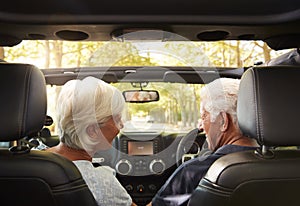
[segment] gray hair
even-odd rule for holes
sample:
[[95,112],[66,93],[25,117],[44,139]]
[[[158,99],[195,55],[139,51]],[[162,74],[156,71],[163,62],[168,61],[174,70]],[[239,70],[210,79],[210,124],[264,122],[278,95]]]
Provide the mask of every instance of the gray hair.
[[201,100],[201,106],[200,110],[202,113],[204,109],[205,110],[210,113],[211,122],[215,121],[216,117],[222,112],[225,112],[231,115],[234,123],[236,123],[237,117],[236,113],[237,107],[237,98],[239,87],[240,80],[236,79],[228,78],[219,78],[208,84],[203,87],[200,92]]
[[56,108],[57,108],[58,132],[61,141],[71,148],[79,149],[83,149],[88,152],[92,151],[96,144],[101,140],[97,140],[90,138],[86,131],[88,126],[94,124],[100,124],[104,123],[112,116],[117,115],[121,115],[125,104],[124,98],[119,90],[111,85],[99,79],[92,77],[87,77],[82,80],[70,80],[63,86],[58,97]]

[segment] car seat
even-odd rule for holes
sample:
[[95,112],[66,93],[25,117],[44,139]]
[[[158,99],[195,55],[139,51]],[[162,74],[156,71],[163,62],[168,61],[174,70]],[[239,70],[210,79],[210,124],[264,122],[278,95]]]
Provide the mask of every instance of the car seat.
[[6,142],[13,141],[17,142],[15,146],[8,149],[0,149],[0,198],[1,206],[41,206],[72,206],[76,205],[85,206],[97,206],[96,202],[91,192],[85,183],[78,169],[72,162],[61,156],[44,151],[31,150],[26,145],[22,144],[20,140],[26,137],[34,136],[40,131],[43,126],[46,115],[46,103],[47,105],[45,80],[41,71],[34,66],[26,64],[18,64],[0,63],[0,93],[1,97],[0,114],[0,123],[1,127],[0,134],[0,142]]
[[300,171],[300,150],[284,149],[288,146],[300,146],[300,140],[299,120],[300,116],[300,68],[293,66],[273,66],[271,67],[249,68],[242,76],[238,98],[238,106],[237,113],[239,126],[243,134],[256,139],[260,145],[259,149],[252,151],[247,151],[229,154],[222,157],[215,162],[213,164],[192,195],[188,205],[193,206],[199,205],[214,206],[244,206],[253,205],[257,206],[264,205],[280,206],[285,205],[299,205]]

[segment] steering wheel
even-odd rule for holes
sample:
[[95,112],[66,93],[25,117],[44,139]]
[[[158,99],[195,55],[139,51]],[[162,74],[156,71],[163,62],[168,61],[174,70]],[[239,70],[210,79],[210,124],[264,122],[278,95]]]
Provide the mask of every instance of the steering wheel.
[[197,128],[195,128],[185,135],[180,141],[177,148],[176,155],[176,160],[177,166],[179,166],[185,161],[189,159],[191,159],[199,155],[203,145],[205,143],[206,137],[204,133]]

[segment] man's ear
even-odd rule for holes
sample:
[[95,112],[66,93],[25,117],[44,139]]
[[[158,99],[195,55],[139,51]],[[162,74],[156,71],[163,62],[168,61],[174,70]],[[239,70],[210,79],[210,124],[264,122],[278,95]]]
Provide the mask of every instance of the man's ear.
[[229,114],[228,114],[225,112],[221,112],[222,123],[221,127],[221,131],[224,132],[228,129],[229,123],[230,119],[229,121]]
[[99,138],[99,129],[98,127],[100,126],[96,125],[89,125],[86,129],[86,133],[92,138]]

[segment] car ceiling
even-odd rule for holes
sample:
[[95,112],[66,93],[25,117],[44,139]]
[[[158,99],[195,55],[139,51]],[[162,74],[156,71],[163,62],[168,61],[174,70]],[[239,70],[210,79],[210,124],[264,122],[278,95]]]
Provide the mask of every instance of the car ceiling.
[[[11,0],[0,6],[0,46],[13,46],[24,40],[80,40],[89,41],[110,40],[127,32],[145,30],[164,31],[177,34],[189,40],[194,41],[237,40],[262,40],[275,50],[300,47],[300,0],[253,0],[249,1],[233,0],[166,0],[153,0],[149,1],[129,0],[102,1],[98,0],[53,0],[49,1],[31,0]],[[168,40],[179,40],[171,36]]]

